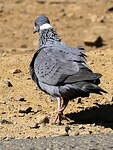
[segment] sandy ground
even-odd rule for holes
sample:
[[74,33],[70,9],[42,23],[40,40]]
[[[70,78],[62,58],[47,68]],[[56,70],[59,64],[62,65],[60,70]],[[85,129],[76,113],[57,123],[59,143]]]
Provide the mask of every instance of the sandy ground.
[[[45,3],[41,3],[35,0],[30,1],[26,0],[0,0],[0,139],[15,138],[25,138],[32,137],[65,135],[66,131],[65,130],[67,126],[70,128],[69,135],[87,134],[108,133],[113,132],[113,119],[112,115],[113,111],[113,0],[84,0],[84,3],[82,0],[71,3],[51,3],[47,2]],[[88,60],[88,64],[92,70],[103,74],[101,81],[101,87],[108,91],[108,94],[100,95],[92,94],[89,98],[77,99],[70,101],[68,106],[64,113],[65,113],[71,122],[63,121],[63,126],[52,125],[51,114],[55,112],[57,107],[56,100],[52,101],[50,96],[44,93],[38,89],[31,79],[29,72],[29,65],[33,55],[37,49],[38,43],[37,34],[33,35],[34,19],[38,16],[44,14],[50,18],[51,23],[56,29],[62,40],[69,45],[74,47],[80,45],[84,46],[87,50]],[[100,46],[95,46],[95,42],[99,36],[103,39],[99,41]],[[90,45],[88,46],[86,42],[90,42]]]

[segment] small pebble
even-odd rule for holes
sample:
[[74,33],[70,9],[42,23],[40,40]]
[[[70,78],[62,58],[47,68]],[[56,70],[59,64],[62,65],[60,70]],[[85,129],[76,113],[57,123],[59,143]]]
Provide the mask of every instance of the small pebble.
[[6,114],[6,112],[1,112],[1,114]]
[[25,102],[26,101],[24,97],[20,97],[18,100],[22,102]]
[[10,81],[4,80],[3,82],[9,86],[7,87],[13,87],[12,83]]
[[36,129],[40,127],[38,123],[34,122],[33,122],[28,126],[32,129],[36,128]]
[[21,45],[21,48],[25,48],[29,47],[25,44]]
[[4,6],[2,5],[0,5],[0,13],[3,13],[4,9]]
[[79,132],[77,130],[74,134],[74,136],[78,136],[79,134]]
[[23,113],[21,113],[17,116],[20,117],[24,117],[26,115]]
[[22,72],[20,69],[15,69],[13,72],[13,74],[16,74]]
[[92,131],[89,131],[89,134],[92,134]]
[[4,52],[4,50],[2,49],[0,49],[0,54],[3,54]]
[[81,126],[80,124],[79,129],[85,129],[85,128],[82,124]]
[[33,107],[23,106],[19,106],[18,109],[19,113],[26,113],[27,114],[31,112],[32,108]]
[[36,119],[36,121],[40,124],[45,123],[43,124],[49,123],[49,118],[47,116],[43,115],[38,115]]
[[27,77],[26,80],[31,80],[31,77]]
[[111,100],[112,100],[113,103],[113,96]]
[[16,0],[15,4],[16,3],[18,4],[24,1],[22,0]]
[[79,98],[77,104],[80,104],[78,103],[82,104],[83,103],[81,98]]
[[42,111],[42,106],[38,104],[36,104],[33,108],[34,113],[36,113]]
[[0,129],[3,129],[5,127],[1,126],[0,125]]
[[52,96],[50,96],[51,103],[52,102],[56,99],[56,98]]
[[0,104],[6,104],[6,101],[2,101],[4,100],[0,101]]
[[12,122],[5,119],[1,120],[0,119],[0,123],[3,124],[14,124]]
[[113,7],[111,7],[107,9],[107,12],[112,12],[113,11]]
[[68,131],[71,130],[69,126],[67,126],[66,125],[65,130],[68,135]]

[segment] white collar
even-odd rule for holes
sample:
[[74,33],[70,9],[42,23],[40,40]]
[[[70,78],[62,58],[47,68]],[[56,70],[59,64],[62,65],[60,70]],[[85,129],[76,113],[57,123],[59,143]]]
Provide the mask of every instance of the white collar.
[[50,24],[46,23],[40,26],[40,30],[52,28],[52,26]]

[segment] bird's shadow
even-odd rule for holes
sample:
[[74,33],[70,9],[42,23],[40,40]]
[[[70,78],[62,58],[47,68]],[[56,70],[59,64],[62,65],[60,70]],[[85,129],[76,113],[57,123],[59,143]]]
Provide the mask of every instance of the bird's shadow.
[[111,104],[102,105],[98,104],[98,106],[95,106],[88,109],[86,109],[76,113],[77,112],[69,113],[71,114],[66,114],[64,115],[72,121],[71,124],[94,124],[104,126],[105,128],[109,128],[113,129],[113,104],[109,105]]

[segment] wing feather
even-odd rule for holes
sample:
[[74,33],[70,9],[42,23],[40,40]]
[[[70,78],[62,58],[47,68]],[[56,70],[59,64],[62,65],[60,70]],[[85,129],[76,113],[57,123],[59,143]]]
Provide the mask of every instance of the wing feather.
[[49,47],[45,47],[40,51],[35,59],[34,63],[34,67],[35,73],[39,81],[46,84],[51,85],[58,85],[62,83],[62,84],[75,82],[80,81],[96,79],[97,77],[97,75],[93,73],[86,63],[86,57],[87,57],[84,53],[85,51],[83,47],[70,48],[66,49],[67,47],[65,47],[59,44],[60,45],[50,45]]

